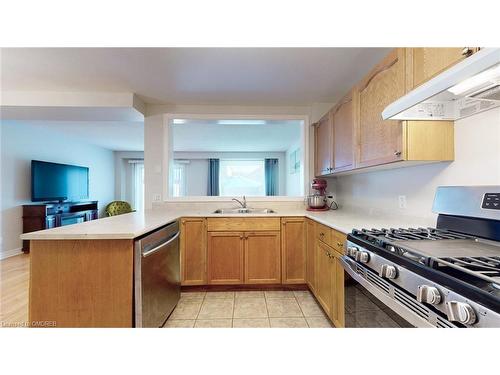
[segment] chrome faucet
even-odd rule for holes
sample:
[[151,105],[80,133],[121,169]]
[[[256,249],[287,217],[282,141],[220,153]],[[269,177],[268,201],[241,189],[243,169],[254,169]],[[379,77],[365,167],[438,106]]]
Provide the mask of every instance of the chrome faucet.
[[246,197],[244,195],[243,198],[243,202],[238,199],[234,198],[233,197],[232,201],[235,201],[241,205],[241,207],[246,209],[247,207]]

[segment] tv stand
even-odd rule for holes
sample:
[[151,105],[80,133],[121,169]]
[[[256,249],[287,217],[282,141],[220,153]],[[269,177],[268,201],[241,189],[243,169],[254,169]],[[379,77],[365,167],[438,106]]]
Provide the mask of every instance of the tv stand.
[[[25,233],[68,225],[98,219],[98,201],[86,201],[84,202],[51,202],[27,205],[23,205],[23,233]],[[29,241],[23,240],[23,250],[25,253],[29,253]]]

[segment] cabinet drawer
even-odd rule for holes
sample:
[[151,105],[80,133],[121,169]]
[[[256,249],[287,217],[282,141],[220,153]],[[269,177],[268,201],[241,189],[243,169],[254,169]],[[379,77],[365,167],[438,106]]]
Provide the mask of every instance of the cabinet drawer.
[[316,232],[316,238],[329,246],[334,247],[334,242],[333,236],[332,229],[324,225],[318,223],[317,225]]
[[208,231],[280,231],[280,217],[268,218],[256,217],[254,218],[208,218],[207,222],[208,226]]
[[332,230],[333,241],[333,248],[338,254],[343,255],[345,254],[345,248],[346,236],[344,233],[334,230]]

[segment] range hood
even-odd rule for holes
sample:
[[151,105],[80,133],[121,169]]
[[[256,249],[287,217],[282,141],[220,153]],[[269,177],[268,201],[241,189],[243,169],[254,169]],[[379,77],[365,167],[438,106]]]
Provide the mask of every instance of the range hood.
[[386,107],[382,113],[382,119],[409,120],[458,120],[492,108],[500,106],[500,48],[485,48],[469,57],[428,81]]

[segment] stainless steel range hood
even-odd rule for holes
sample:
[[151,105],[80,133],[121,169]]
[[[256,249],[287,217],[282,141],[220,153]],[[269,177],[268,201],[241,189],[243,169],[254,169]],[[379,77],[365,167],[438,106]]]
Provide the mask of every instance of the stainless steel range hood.
[[382,119],[409,120],[457,120],[496,107],[500,106],[500,48],[485,48],[450,68],[407,94],[386,107],[382,113]]

